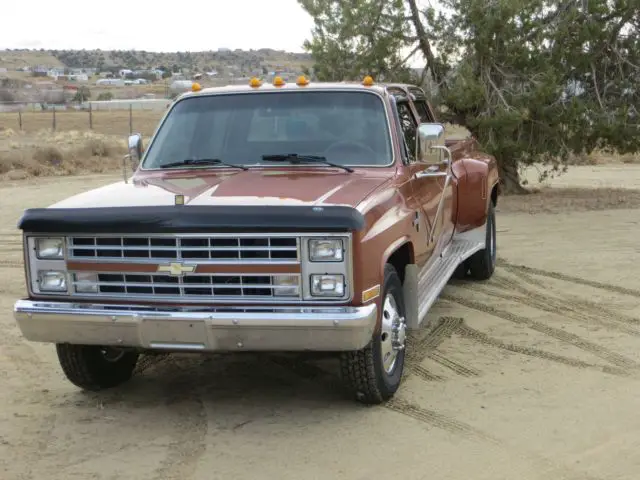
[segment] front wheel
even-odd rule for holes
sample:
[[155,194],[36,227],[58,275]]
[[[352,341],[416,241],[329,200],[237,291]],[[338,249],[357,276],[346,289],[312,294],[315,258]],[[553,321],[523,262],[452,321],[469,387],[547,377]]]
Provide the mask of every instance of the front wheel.
[[485,248],[477,252],[469,258],[468,263],[470,277],[476,280],[487,280],[492,276],[495,270],[496,260],[496,228],[495,209],[493,202],[489,202],[488,214],[486,224],[486,229]]
[[387,264],[384,271],[384,281],[380,332],[374,335],[370,343],[363,349],[342,354],[340,358],[342,378],[349,391],[355,396],[356,400],[366,404],[380,404],[393,396],[399,387],[403,373],[405,356],[406,324],[401,282],[394,267]]
[[104,347],[88,345],[56,344],[56,348],[59,361],[64,374],[71,383],[85,390],[92,391],[97,391],[118,386],[131,378],[138,359],[138,352],[128,351],[110,347]]

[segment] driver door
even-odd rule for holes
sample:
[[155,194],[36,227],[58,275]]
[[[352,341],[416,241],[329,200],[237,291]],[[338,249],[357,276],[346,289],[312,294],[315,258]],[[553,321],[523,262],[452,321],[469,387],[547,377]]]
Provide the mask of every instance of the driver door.
[[401,126],[405,139],[410,166],[412,192],[420,207],[420,213],[424,218],[425,231],[423,235],[424,243],[420,249],[423,254],[418,262],[420,268],[424,267],[430,258],[441,253],[448,243],[453,232],[452,211],[452,205],[453,191],[450,167],[444,163],[439,165],[427,165],[417,162],[416,141],[418,134],[418,122],[407,100],[398,100],[397,109]]

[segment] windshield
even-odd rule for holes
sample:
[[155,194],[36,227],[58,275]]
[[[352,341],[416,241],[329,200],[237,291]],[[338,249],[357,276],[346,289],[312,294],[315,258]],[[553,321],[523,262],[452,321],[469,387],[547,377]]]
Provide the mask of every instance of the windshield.
[[[342,165],[386,166],[392,162],[389,129],[383,101],[377,95],[365,92],[323,91],[273,92],[217,95],[193,97],[177,102],[161,126],[145,157],[143,168],[157,168],[187,159],[218,159],[224,163],[238,165],[274,165],[264,160],[262,156],[288,154],[323,156],[327,161]],[[209,165],[205,168],[216,168],[221,165]],[[187,168],[198,168],[193,164]]]

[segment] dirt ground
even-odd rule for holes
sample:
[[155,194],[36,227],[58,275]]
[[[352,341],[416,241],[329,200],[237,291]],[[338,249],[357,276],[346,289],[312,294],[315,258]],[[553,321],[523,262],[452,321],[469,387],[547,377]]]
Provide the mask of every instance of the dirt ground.
[[[456,480],[636,480],[640,471],[640,281],[635,268],[627,268],[638,256],[640,201],[634,189],[615,194],[594,190],[550,191],[523,199],[502,198],[498,206],[499,265],[493,279],[483,284],[452,281],[427,318],[431,328],[411,337],[405,382],[396,398],[384,406],[364,407],[342,397],[333,362],[300,362],[291,357],[246,355],[234,357],[166,356],[143,362],[137,377],[121,389],[99,394],[82,393],[63,378],[52,346],[23,341],[11,315],[13,302],[24,293],[21,248],[15,223],[24,208],[47,205],[66,196],[118,178],[95,176],[45,179],[8,184],[0,189],[0,452],[0,479],[239,479],[359,479],[386,478]],[[608,186],[627,185],[640,171],[630,168],[580,167],[558,182],[584,188],[606,177]]]

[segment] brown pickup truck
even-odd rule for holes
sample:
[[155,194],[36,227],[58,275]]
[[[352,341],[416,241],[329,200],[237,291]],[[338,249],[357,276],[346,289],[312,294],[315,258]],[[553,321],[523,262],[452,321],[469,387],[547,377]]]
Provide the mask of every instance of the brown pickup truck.
[[140,355],[156,352],[324,352],[338,356],[345,385],[361,403],[379,403],[393,396],[400,384],[405,363],[407,330],[419,328],[431,305],[453,274],[483,280],[493,275],[496,255],[495,207],[498,196],[498,176],[495,158],[480,152],[474,139],[445,140],[445,127],[437,122],[423,91],[414,85],[376,84],[370,77],[355,83],[314,83],[303,77],[289,84],[278,78],[270,85],[253,78],[249,85],[204,89],[198,87],[174,100],[145,149],[139,134],[129,137],[130,152],[122,165],[133,164],[133,175],[120,182],[80,194],[46,208],[27,209],[18,224],[24,235],[24,255],[28,295],[15,303],[14,316],[26,340],[55,343],[62,370],[73,384],[89,391],[113,387],[129,380]]

